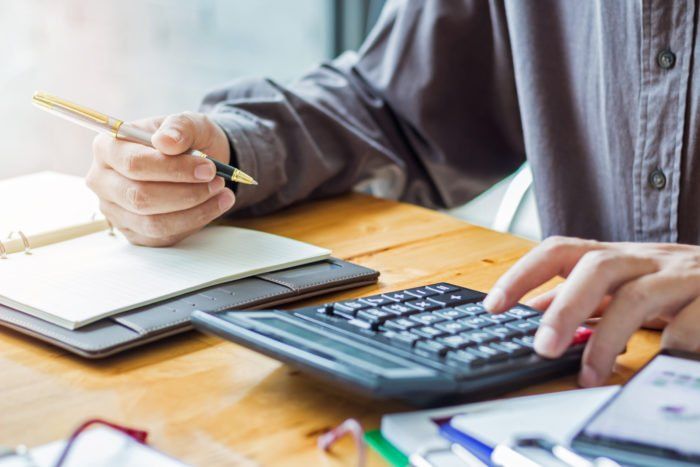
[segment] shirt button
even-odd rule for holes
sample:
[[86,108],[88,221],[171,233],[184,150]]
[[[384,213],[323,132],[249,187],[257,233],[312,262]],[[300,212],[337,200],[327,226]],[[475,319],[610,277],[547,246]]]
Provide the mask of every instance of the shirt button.
[[674,53],[667,49],[664,49],[658,53],[657,58],[657,62],[660,67],[667,70],[673,68],[676,61],[676,57]]
[[656,169],[650,173],[648,179],[650,186],[658,190],[662,190],[666,184],[666,177],[664,173],[661,169]]

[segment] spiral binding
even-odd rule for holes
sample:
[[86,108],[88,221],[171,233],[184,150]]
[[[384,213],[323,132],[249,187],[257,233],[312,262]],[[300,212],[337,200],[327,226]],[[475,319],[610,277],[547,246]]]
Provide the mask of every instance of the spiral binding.
[[8,236],[9,237],[6,238],[11,239],[15,233],[17,233],[21,239],[24,246],[24,253],[28,255],[32,254],[32,252],[31,245],[27,236],[20,230],[16,231],[11,231]]
[[[20,230],[15,231],[11,231],[8,235],[6,240],[11,240],[16,233],[21,239],[24,247],[24,253],[28,255],[32,255],[32,249],[31,244],[28,237]],[[8,259],[8,251],[4,243],[0,239],[0,259]],[[109,229],[108,235],[115,236],[114,226],[109,220],[105,219],[108,225]],[[97,213],[93,213],[91,220],[95,220],[97,216]]]

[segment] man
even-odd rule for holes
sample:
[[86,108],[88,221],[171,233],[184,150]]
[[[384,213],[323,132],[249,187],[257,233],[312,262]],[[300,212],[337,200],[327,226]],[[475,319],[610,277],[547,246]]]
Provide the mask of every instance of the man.
[[550,237],[522,259],[493,287],[485,303],[493,313],[505,310],[533,288],[558,275],[569,278],[562,286],[532,302],[546,312],[535,340],[538,353],[554,358],[565,350],[578,324],[603,308],[602,319],[584,354],[580,382],[584,387],[603,383],[633,330],[655,318],[666,324],[662,344],[700,351],[700,247],[675,243],[700,243],[700,185],[692,182],[700,164],[699,138],[700,82],[694,75],[699,52],[696,2],[653,0],[619,2],[434,0],[397,0],[389,3],[359,54],[346,53],[287,87],[266,79],[241,81],[207,95],[202,114],[189,113],[140,121],[141,126],[156,131],[154,149],[101,137],[96,140],[88,183],[101,198],[103,212],[134,243],[156,246],[171,245],[234,208],[234,195],[215,175],[214,165],[205,160],[176,156],[192,146],[236,165],[259,181],[259,187],[237,186],[235,209],[260,215],[305,199],[347,192],[361,180],[382,179],[386,195],[429,206],[453,206],[464,203],[527,160],[532,167],[543,230]]

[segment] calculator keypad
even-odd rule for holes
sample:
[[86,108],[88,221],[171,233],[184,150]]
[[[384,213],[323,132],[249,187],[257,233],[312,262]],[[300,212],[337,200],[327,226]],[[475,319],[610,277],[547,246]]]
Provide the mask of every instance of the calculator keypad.
[[[439,283],[425,286],[326,305],[314,309],[318,314],[343,318],[332,322],[346,330],[353,329],[386,345],[411,351],[419,356],[460,368],[468,368],[503,362],[533,354],[534,335],[540,323],[541,313],[520,304],[503,313],[495,315],[486,311],[481,302],[485,294],[446,283]],[[589,329],[581,327],[577,333],[572,345],[585,343],[591,333]]]

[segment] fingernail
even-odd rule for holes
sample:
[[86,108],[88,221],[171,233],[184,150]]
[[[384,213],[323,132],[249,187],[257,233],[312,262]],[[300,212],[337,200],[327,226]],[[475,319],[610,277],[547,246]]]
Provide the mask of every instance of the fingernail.
[[225,181],[220,177],[215,177],[212,181],[208,183],[208,187],[209,193],[216,193],[220,191],[225,185]]
[[496,311],[505,305],[506,298],[504,291],[500,288],[496,287],[492,288],[483,302],[484,307],[489,311]]
[[161,133],[166,136],[173,140],[176,143],[181,141],[182,139],[182,133],[178,130],[174,128],[167,128],[163,130],[162,129]]
[[226,211],[233,206],[235,201],[235,197],[233,193],[229,190],[225,190],[219,197],[218,203],[220,211]]
[[579,385],[583,387],[591,387],[599,385],[599,378],[597,373],[593,367],[589,365],[584,365],[581,370],[579,376]]
[[558,340],[555,330],[548,325],[542,324],[535,335],[534,346],[536,352],[541,355],[547,357],[556,357],[556,353]]
[[212,163],[205,163],[197,166],[194,171],[194,175],[197,179],[205,181],[209,181],[215,176],[216,170]]

